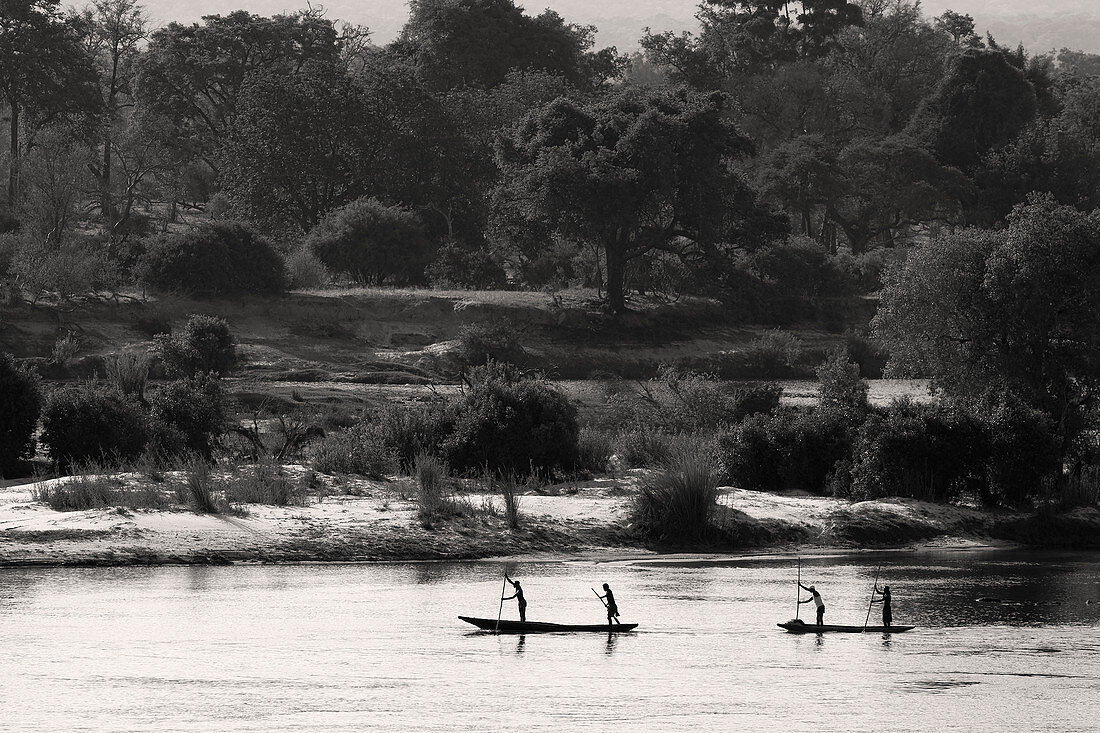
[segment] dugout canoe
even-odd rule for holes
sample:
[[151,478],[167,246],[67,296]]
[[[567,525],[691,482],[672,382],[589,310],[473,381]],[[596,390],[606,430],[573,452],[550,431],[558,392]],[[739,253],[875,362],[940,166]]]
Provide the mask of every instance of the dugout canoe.
[[615,624],[610,626],[606,624],[562,624],[543,622],[524,622],[512,620],[502,620],[460,616],[459,619],[486,631],[498,631],[502,633],[576,632],[590,632],[613,633],[632,631],[639,624]]
[[831,632],[846,633],[876,632],[883,633],[899,633],[911,630],[914,626],[893,625],[889,627],[879,626],[873,626],[823,625],[819,627],[814,623],[806,623],[799,620],[794,620],[783,623],[776,624],[790,633],[803,634],[810,634]]

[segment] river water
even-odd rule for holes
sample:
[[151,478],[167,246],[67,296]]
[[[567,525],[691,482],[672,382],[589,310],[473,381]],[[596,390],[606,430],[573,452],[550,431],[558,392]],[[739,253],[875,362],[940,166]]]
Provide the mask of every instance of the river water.
[[[529,620],[601,623],[604,610],[589,588],[610,582],[625,620],[641,624],[637,633],[612,636],[601,634],[497,635],[476,633],[456,615],[496,616],[501,585],[499,562],[89,569],[0,569],[0,731],[502,731],[735,731],[967,731],[1100,730],[1100,560],[1093,554],[945,551],[821,556],[801,559],[802,580],[823,592],[829,623],[863,624],[873,577],[892,585],[895,623],[919,626],[906,634],[789,635],[774,625],[795,616],[793,557],[733,559],[720,562],[522,563],[512,567],[525,586]],[[506,617],[516,617],[515,601],[504,605]]]

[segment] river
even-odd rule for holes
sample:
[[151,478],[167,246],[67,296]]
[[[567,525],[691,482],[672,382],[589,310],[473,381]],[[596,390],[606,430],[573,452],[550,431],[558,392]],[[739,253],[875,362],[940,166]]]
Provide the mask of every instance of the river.
[[[472,632],[456,615],[496,616],[501,585],[499,562],[390,564],[56,569],[0,569],[0,729],[7,731],[502,731],[945,731],[1100,731],[1100,563],[1095,554],[982,550],[841,554],[801,559],[802,580],[823,592],[829,622],[863,624],[873,577],[893,587],[895,623],[919,626],[906,634],[790,635],[774,625],[795,616],[795,559],[788,557],[731,559],[719,562],[531,562],[513,566],[529,600],[528,619],[600,623],[603,610],[589,588],[611,583],[625,620],[641,624],[633,634],[492,635]],[[801,607],[802,618],[812,617],[812,604]],[[516,618],[514,600],[503,611]]]

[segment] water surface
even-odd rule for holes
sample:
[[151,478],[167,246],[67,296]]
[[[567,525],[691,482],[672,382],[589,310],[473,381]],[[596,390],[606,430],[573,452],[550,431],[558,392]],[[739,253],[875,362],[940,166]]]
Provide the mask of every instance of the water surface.
[[[0,729],[18,731],[339,731],[384,730],[482,731],[877,730],[1100,730],[1100,565],[1093,554],[970,552],[824,556],[802,562],[802,580],[823,592],[829,622],[862,624],[874,575],[893,587],[895,622],[920,626],[907,634],[789,635],[774,625],[796,615],[792,558],[745,559],[716,563],[527,563],[514,568],[526,587],[529,620],[602,622],[602,607],[589,589],[610,582],[625,620],[641,623],[638,633],[608,637],[602,634],[500,635],[477,633],[456,615],[496,616],[501,588],[499,563],[401,564],[0,570],[0,704],[4,712]],[[504,613],[515,618],[514,600]]]

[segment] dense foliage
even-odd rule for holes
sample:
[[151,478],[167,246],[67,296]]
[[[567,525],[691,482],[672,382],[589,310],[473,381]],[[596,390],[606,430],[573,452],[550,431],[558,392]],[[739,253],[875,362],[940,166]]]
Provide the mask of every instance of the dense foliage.
[[268,242],[240,223],[213,223],[186,234],[165,234],[152,240],[138,267],[139,278],[155,290],[210,296],[254,294],[268,295],[283,292],[288,283],[283,260]]
[[420,218],[412,212],[400,206],[386,206],[376,199],[359,199],[328,213],[309,233],[307,244],[320,261],[331,271],[346,275],[355,281],[366,284],[406,284],[423,282],[426,268],[432,257],[432,246]]
[[136,398],[124,394],[115,387],[101,382],[86,382],[59,389],[47,397],[42,413],[42,441],[52,459],[64,467],[91,461],[135,459],[143,450],[150,434],[147,418]]
[[34,436],[42,401],[38,378],[31,372],[21,368],[16,364],[11,354],[0,352],[0,475],[11,475],[20,468],[20,463],[33,456],[35,443]]
[[169,374],[180,377],[190,378],[209,373],[224,375],[232,371],[237,362],[236,342],[225,319],[203,314],[191,314],[182,333],[174,334],[160,334],[156,336],[156,350]]

